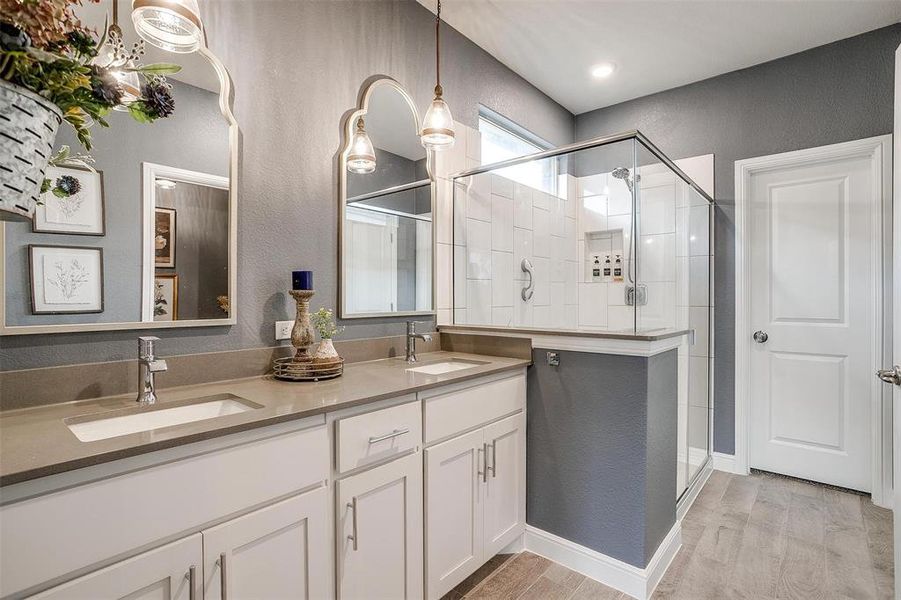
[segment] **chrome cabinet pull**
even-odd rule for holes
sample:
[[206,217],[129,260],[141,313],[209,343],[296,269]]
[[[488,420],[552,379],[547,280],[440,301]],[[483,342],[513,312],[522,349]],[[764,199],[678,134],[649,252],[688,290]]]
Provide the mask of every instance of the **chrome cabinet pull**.
[[492,478],[496,478],[497,471],[496,466],[496,445],[497,439],[494,439],[491,444],[492,453],[491,451],[492,459],[491,470],[492,474]]
[[485,449],[487,445],[483,444],[482,448],[477,448],[477,477],[481,477],[483,482],[487,481],[487,474],[486,469],[487,461],[484,456],[486,451]]
[[406,434],[410,432],[409,428],[406,427],[401,429],[395,429],[390,433],[379,436],[369,437],[369,444],[373,444],[390,439]]
[[221,600],[227,600],[228,595],[227,590],[227,576],[226,557],[226,553],[221,553],[218,561],[220,572],[220,594]]
[[189,586],[189,600],[196,600],[195,580],[196,576],[196,565],[191,565],[188,572],[186,576]]
[[346,538],[352,542],[352,549],[357,552],[358,548],[358,544],[357,507],[357,498],[355,495],[352,499],[351,503],[347,503],[347,508],[352,511],[352,535],[348,535]]
[[528,275],[528,282],[525,287],[521,291],[521,296],[523,301],[528,301],[532,296],[534,292],[534,277],[533,266],[528,258],[523,258],[521,262],[521,270]]
[[890,369],[881,369],[876,372],[877,377],[884,382],[887,383],[901,386],[901,366],[895,365]]

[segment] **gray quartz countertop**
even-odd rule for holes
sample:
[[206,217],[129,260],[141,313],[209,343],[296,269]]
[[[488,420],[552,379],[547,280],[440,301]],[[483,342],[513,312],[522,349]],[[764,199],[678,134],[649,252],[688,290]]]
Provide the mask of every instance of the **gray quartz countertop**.
[[441,351],[420,355],[418,366],[450,359],[461,359],[484,363],[470,368],[439,375],[409,372],[410,365],[401,358],[395,358],[348,364],[342,377],[322,382],[285,382],[266,376],[164,389],[154,409],[158,409],[167,403],[220,394],[232,394],[262,406],[255,410],[89,442],[81,442],[66,425],[66,420],[127,408],[135,408],[134,395],[118,396],[62,403],[0,412],[0,485],[7,485],[154,451],[282,422],[312,416],[495,373],[523,368],[529,364],[527,360]]

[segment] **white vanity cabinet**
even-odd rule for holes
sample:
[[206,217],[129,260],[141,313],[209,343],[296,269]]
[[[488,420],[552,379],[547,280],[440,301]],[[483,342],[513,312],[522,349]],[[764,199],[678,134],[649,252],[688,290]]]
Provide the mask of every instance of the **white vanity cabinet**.
[[204,600],[226,600],[230,598],[284,598],[313,600],[327,597],[330,589],[330,562],[328,558],[328,491],[325,487],[314,490],[271,505],[203,531],[203,544]]
[[188,537],[125,560],[48,590],[31,598],[38,600],[61,600],[84,599],[126,598],[132,599],[191,600],[201,597],[202,573],[202,542],[200,533]]
[[337,597],[341,600],[381,598],[401,600],[422,598],[423,584],[423,530],[422,451],[422,408],[413,394],[391,401],[392,405],[360,414],[335,415],[336,462],[335,509]]
[[[440,439],[425,449],[425,508],[426,596],[431,599],[440,598],[525,531],[525,376],[518,374],[438,391],[423,398],[427,442]],[[462,405],[459,412],[450,410],[454,404]]]

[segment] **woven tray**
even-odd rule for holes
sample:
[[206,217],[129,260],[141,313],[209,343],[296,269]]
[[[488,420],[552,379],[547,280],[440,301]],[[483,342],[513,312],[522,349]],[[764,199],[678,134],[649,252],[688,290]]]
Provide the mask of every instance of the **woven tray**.
[[336,378],[343,374],[344,360],[340,358],[329,362],[294,362],[293,357],[275,359],[273,365],[275,377],[282,380],[293,381],[317,381]]

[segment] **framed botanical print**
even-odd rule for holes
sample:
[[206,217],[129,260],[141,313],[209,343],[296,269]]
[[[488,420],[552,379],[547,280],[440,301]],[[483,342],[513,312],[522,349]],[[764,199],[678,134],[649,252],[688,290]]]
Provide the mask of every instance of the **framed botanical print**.
[[155,266],[163,268],[175,268],[175,249],[177,241],[176,220],[176,210],[172,208],[166,208],[158,207],[154,209],[154,236]]
[[173,321],[178,319],[178,274],[156,274],[154,281],[154,321]]
[[99,171],[75,167],[49,167],[44,176],[50,180],[50,189],[40,196],[41,204],[37,205],[32,222],[33,231],[39,233],[52,233],[101,236],[105,234],[105,204],[103,180],[103,173]]
[[32,310],[33,314],[78,314],[103,312],[104,303],[103,260],[103,248],[77,246],[29,245]]

